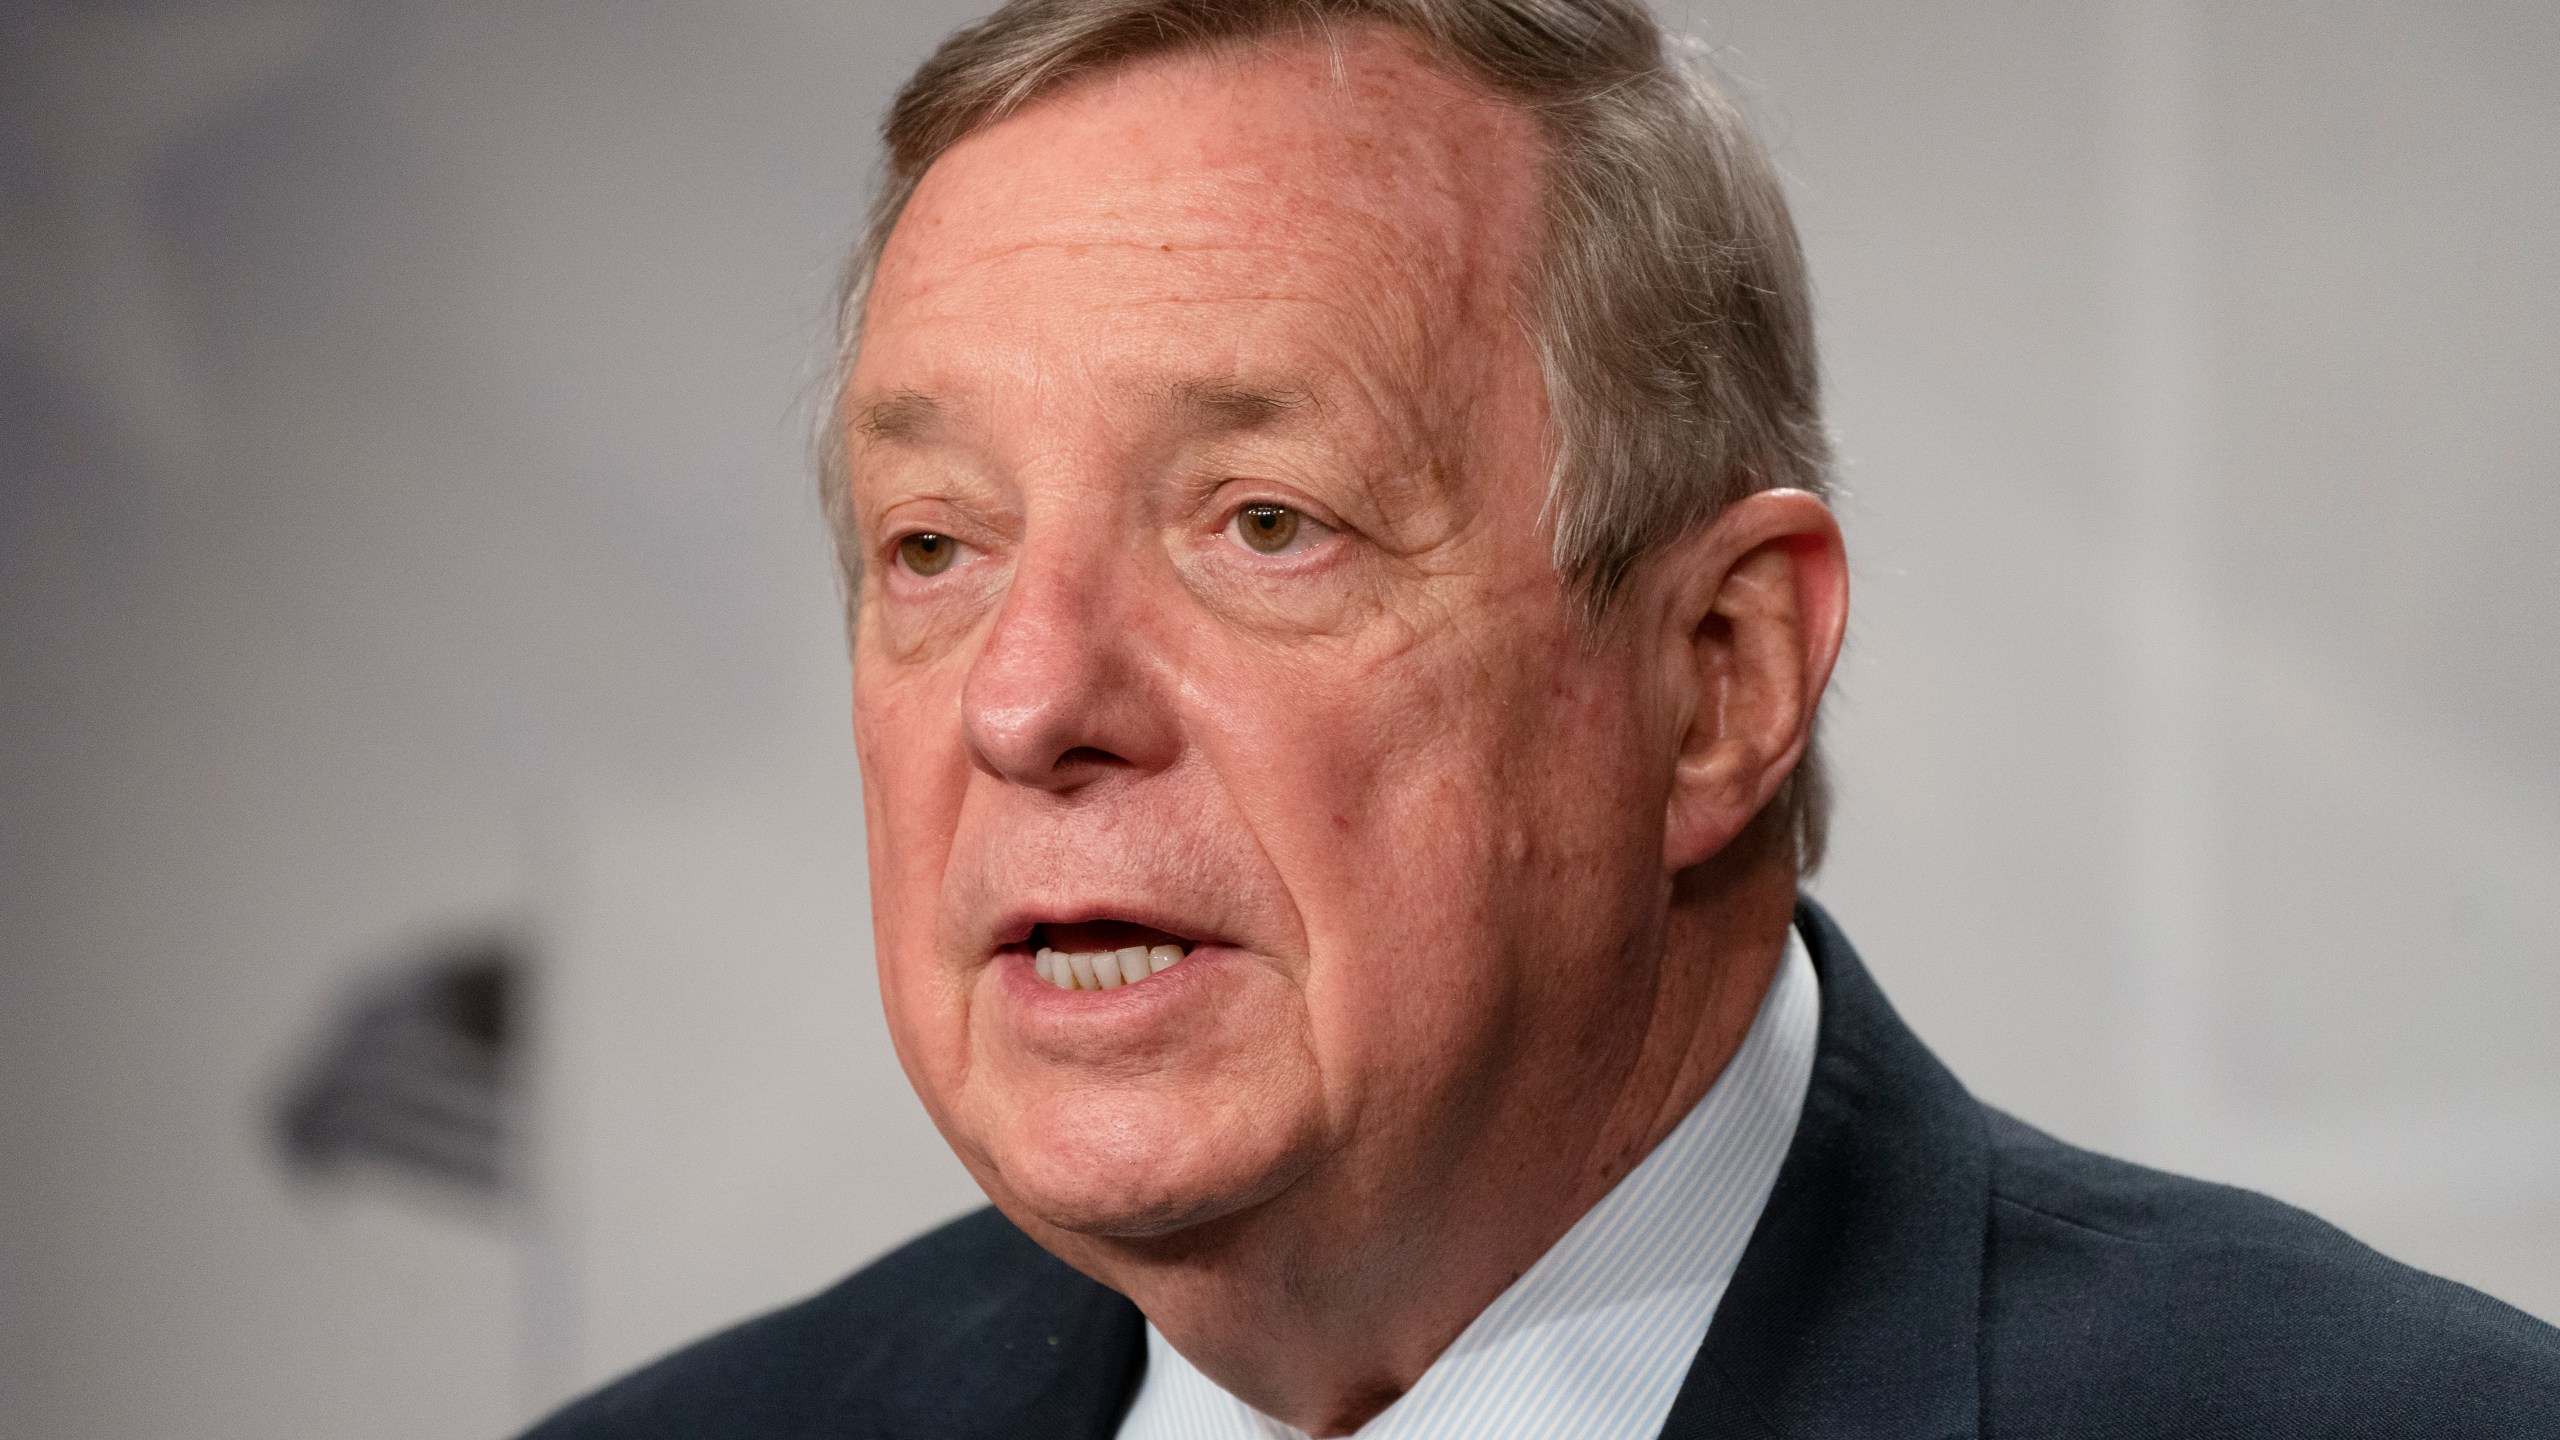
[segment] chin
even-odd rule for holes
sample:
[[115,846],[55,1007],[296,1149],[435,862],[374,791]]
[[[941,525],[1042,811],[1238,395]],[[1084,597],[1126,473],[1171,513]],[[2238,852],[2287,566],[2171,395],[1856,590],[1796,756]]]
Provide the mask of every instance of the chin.
[[1312,1165],[1311,1147],[1291,1143],[1285,1134],[1239,1132],[1231,1115],[1203,1129],[1189,1116],[1162,1116],[1151,1122],[1128,1113],[1144,1101],[1115,1104],[1119,1097],[1106,1096],[1084,1105],[1058,1100],[1024,1116],[1025,1124],[989,1157],[993,1173],[979,1177],[1002,1211],[1015,1220],[1098,1240],[1150,1240],[1168,1237],[1254,1208],[1289,1188]]

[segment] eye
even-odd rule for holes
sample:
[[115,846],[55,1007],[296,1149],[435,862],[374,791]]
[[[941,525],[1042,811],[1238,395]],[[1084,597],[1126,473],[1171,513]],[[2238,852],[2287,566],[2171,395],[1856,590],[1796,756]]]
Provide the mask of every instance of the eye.
[[1280,554],[1288,552],[1300,541],[1308,525],[1301,513],[1289,507],[1276,504],[1261,503],[1248,506],[1238,513],[1232,526],[1237,538],[1248,548],[1262,554]]
[[898,543],[896,553],[899,562],[913,573],[925,577],[935,576],[949,569],[957,556],[959,545],[952,537],[934,532],[920,532],[903,537]]

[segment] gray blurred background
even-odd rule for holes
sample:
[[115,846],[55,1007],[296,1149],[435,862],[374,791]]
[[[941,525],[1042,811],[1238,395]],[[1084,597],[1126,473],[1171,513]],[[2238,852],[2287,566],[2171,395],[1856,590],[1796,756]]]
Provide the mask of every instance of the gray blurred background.
[[[845,670],[798,408],[833,272],[871,174],[870,132],[893,84],[977,4],[831,0],[589,4],[14,1],[0,20],[0,1358],[0,1435],[73,1439],[488,1436],[692,1334],[811,1289],[975,1199],[905,1088],[875,1009]],[[1922,1034],[1987,1098],[2078,1141],[2275,1192],[2406,1258],[2560,1319],[2560,437],[2560,8],[2541,0],[2225,4],[1706,0],[1679,10],[1781,153],[1817,273],[1858,587],[1852,649],[1830,707],[1845,795],[1834,861],[1816,884]],[[360,978],[450,936],[486,933],[533,957],[537,1029],[507,1193],[296,1176],[278,1160],[272,1108]]]

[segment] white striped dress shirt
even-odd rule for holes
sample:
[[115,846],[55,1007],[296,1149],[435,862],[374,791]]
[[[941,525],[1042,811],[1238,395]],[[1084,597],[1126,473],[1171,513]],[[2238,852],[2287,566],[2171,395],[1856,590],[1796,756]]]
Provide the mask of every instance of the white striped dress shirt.
[[[1358,1432],[1360,1440],[1649,1440],[1658,1435],[1767,1200],[1797,1125],[1811,1075],[1819,1026],[1819,985],[1801,940],[1790,930],[1788,947],[1750,1032],[1709,1092],[1657,1147],[1470,1325],[1404,1395]],[[1149,1324],[1146,1374],[1118,1440],[1304,1440],[1303,1433],[1250,1408],[1190,1364]]]

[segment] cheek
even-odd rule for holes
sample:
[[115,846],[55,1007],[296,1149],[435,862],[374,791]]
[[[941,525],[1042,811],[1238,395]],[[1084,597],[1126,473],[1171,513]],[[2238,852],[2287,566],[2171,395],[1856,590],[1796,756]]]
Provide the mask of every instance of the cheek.
[[1241,676],[1212,721],[1229,749],[1222,765],[1299,910],[1311,958],[1306,995],[1336,1083],[1441,1084],[1506,1032],[1509,1014],[1546,984],[1553,966],[1588,962],[1577,946],[1611,944],[1580,917],[1645,878],[1641,864],[1659,851],[1659,835],[1644,843],[1640,806],[1624,791],[1626,740],[1613,731],[1630,707],[1610,701],[1616,669],[1538,640],[1527,620],[1468,645],[1444,628],[1429,646],[1408,646],[1361,665],[1313,666]]
[[1425,892],[1448,889],[1451,906],[1465,904],[1460,872],[1490,884],[1492,872],[1534,863],[1551,847],[1587,848],[1593,832],[1626,828],[1620,796],[1632,748],[1621,668],[1572,653],[1569,641],[1491,637],[1475,646],[1442,640],[1404,648],[1364,665],[1295,668],[1259,679],[1261,694],[1226,708],[1220,723],[1233,738],[1235,783],[1313,865],[1331,860],[1344,881]]
[[936,823],[944,804],[936,754],[943,742],[920,721],[929,706],[919,687],[902,682],[876,683],[856,678],[855,725],[866,825],[867,858],[875,892],[875,921],[885,922],[908,908],[915,871],[928,868],[947,828]]
[[1231,767],[1265,821],[1265,842],[1299,902],[1313,953],[1340,961],[1311,975],[1311,998],[1355,1030],[1404,1030],[1398,1043],[1459,1043],[1465,1025],[1499,1025],[1489,1013],[1549,989],[1553,967],[1595,961],[1624,939],[1602,931],[1630,909],[1627,895],[1659,881],[1662,787],[1647,784],[1630,668],[1611,656],[1591,656],[1563,625],[1541,633],[1545,607],[1521,607],[1508,626],[1409,647],[1366,665],[1295,672],[1243,711],[1263,719],[1243,753],[1258,763]]
[[956,988],[939,944],[940,892],[968,772],[953,725],[932,723],[956,705],[931,673],[885,667],[857,671],[854,716],[861,771],[874,938],[885,1010],[898,1045],[912,1070],[921,1051],[948,1048],[934,1032],[945,1026]]

